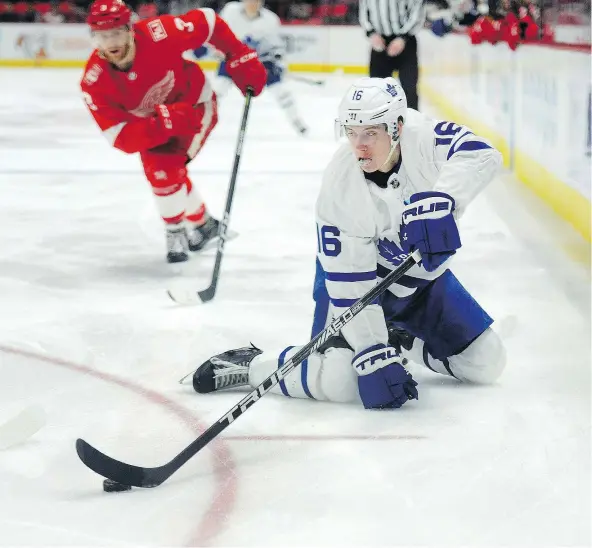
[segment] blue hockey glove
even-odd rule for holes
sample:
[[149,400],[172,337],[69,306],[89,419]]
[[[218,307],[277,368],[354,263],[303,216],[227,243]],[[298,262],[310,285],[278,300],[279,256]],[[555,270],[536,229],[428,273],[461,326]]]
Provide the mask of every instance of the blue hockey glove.
[[444,19],[440,19],[433,21],[431,25],[431,29],[434,34],[439,37],[443,37],[444,36],[452,31],[452,26],[449,22]]
[[411,399],[418,399],[417,383],[401,364],[401,359],[394,348],[381,344],[370,347],[353,358],[352,364],[358,375],[358,389],[363,404],[366,409],[378,408],[380,409],[401,407],[405,402]]
[[445,193],[429,191],[413,194],[403,212],[402,224],[400,228],[400,237],[401,247],[407,254],[417,249],[421,252],[423,268],[428,271],[435,270],[461,247],[459,232],[453,214],[455,203],[452,197]]
[[209,50],[206,46],[202,46],[192,51],[194,55],[194,56],[199,59],[208,55],[209,51]]
[[267,85],[270,86],[276,84],[282,80],[284,71],[284,67],[280,63],[276,62],[267,61],[263,61],[263,65],[264,65],[267,71]]

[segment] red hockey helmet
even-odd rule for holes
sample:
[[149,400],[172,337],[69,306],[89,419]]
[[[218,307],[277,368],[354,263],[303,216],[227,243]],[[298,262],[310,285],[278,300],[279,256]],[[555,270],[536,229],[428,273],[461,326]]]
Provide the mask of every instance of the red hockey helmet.
[[88,12],[87,21],[92,31],[108,30],[129,24],[131,19],[132,11],[122,0],[95,0],[91,5]]

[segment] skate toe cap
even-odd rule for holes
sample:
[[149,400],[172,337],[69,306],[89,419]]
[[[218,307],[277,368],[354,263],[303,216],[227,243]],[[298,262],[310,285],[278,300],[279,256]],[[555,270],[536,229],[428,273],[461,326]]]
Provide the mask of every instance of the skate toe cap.
[[209,360],[208,360],[197,369],[193,375],[192,383],[195,391],[199,393],[209,393],[215,390],[215,386],[214,377],[212,369],[212,365]]

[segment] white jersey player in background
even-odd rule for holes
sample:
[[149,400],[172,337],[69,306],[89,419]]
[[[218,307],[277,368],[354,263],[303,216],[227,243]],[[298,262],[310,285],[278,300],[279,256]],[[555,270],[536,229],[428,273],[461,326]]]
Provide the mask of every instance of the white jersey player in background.
[[[239,2],[233,1],[226,3],[219,15],[225,20],[233,32],[243,43],[256,50],[260,60],[268,71],[267,85],[268,89],[272,93],[294,128],[301,134],[306,134],[307,128],[300,117],[292,94],[285,81],[285,70],[282,60],[285,53],[284,43],[280,35],[281,23],[277,15],[263,6],[263,0],[243,0]],[[226,71],[226,62],[221,62],[218,72],[218,80],[215,90],[218,98],[225,97],[232,85],[232,81]]]
[[[416,383],[404,367],[406,359],[462,381],[481,383],[495,382],[505,366],[505,347],[491,327],[493,321],[447,268],[449,258],[462,246],[456,223],[471,202],[493,179],[501,165],[501,154],[485,140],[473,134],[467,127],[432,119],[408,107],[403,90],[393,78],[361,78],[349,88],[339,107],[339,125],[349,141],[337,150],[326,169],[317,203],[318,257],[314,293],[316,307],[312,336],[322,330],[330,319],[342,313],[402,261],[414,249],[421,251],[422,263],[413,267],[374,304],[367,306],[343,328],[341,335],[330,339],[272,390],[289,396],[339,402],[361,401],[366,408],[395,408],[418,396]],[[275,354],[247,346],[210,358],[195,371],[192,384],[198,393],[243,385],[257,386],[299,349],[291,346]]]

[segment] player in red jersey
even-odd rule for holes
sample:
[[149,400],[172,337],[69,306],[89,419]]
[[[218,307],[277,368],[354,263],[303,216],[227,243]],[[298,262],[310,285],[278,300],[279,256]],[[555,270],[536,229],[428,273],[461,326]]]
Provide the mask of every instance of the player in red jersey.
[[182,58],[182,53],[208,43],[225,54],[229,75],[244,95],[250,86],[255,96],[262,92],[267,77],[265,68],[257,57],[256,52],[239,41],[226,24],[212,9],[197,9],[180,16],[166,15],[131,23],[132,10],[121,0],[97,0],[90,6],[87,20],[96,46],[87,63],[81,82],[81,89],[88,108],[107,140],[116,148],[128,154],[139,152],[146,176],[152,187],[159,212],[165,223],[167,236],[167,261],[171,263],[186,261],[190,251],[199,251],[206,243],[217,235],[219,222],[210,216],[200,195],[188,176],[186,165],[200,151],[217,121],[216,97],[205,75],[198,65]]

